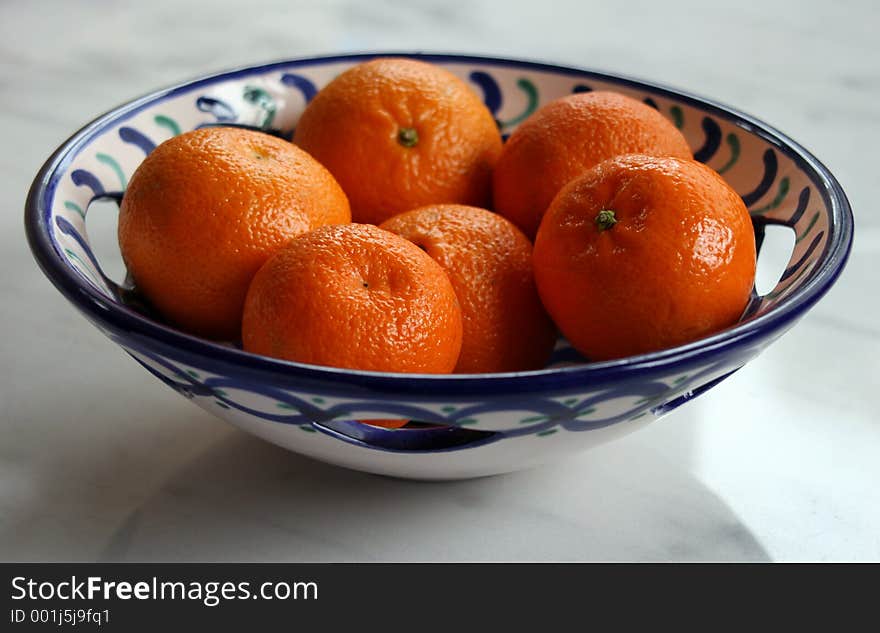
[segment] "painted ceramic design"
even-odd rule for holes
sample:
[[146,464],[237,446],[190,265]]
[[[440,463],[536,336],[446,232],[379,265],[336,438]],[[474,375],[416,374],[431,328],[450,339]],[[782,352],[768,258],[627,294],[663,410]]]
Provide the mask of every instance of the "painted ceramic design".
[[[411,376],[337,370],[268,359],[180,333],[145,315],[126,288],[107,278],[90,246],[85,223],[91,201],[108,197],[119,200],[134,169],[157,144],[185,130],[211,125],[242,125],[290,138],[299,115],[317,90],[343,70],[373,55],[293,60],[224,73],[153,94],[116,109],[82,129],[53,155],[36,178],[25,209],[28,235],[34,255],[49,278],[85,316],[154,376],[202,407],[246,431],[297,452],[346,467],[396,476],[429,479],[462,478],[518,470],[582,450],[639,428],[703,392],[746,363],[797,321],[830,287],[845,264],[852,238],[852,217],[846,198],[833,176],[805,150],[765,124],[717,104],[649,84],[594,72],[527,62],[448,55],[410,55],[440,64],[467,81],[483,98],[505,136],[542,104],[568,93],[613,89],[641,100],[671,119],[691,143],[696,159],[713,166],[740,193],[752,215],[759,244],[768,223],[793,229],[796,242],[787,267],[776,287],[763,296],[754,296],[739,326],[695,343],[663,352],[603,363],[587,363],[561,340],[551,365],[545,371],[475,376]],[[444,426],[387,430],[352,422],[374,418],[407,418]]]

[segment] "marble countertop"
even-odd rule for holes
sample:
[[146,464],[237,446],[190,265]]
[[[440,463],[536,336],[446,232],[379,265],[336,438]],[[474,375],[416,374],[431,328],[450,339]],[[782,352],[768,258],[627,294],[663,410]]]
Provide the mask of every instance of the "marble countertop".
[[[876,263],[880,254],[880,216],[873,211],[880,194],[873,143],[880,139],[877,10],[872,2],[762,2],[710,8],[701,2],[623,3],[543,2],[521,7],[511,2],[252,2],[244,12],[241,3],[148,1],[0,3],[0,192],[0,324],[0,560],[509,561],[880,560],[880,418],[873,404],[880,385],[880,313]],[[44,278],[27,249],[22,226],[22,208],[32,177],[56,146],[96,114],[157,87],[224,68],[290,57],[358,50],[426,50],[524,57],[618,72],[667,84],[728,103],[778,127],[816,154],[838,176],[856,212],[856,239],[849,264],[837,285],[795,328],[732,378],[643,431],[559,463],[516,474],[462,482],[426,484],[367,475],[320,464],[255,439],[192,406],[152,378],[83,319]]]

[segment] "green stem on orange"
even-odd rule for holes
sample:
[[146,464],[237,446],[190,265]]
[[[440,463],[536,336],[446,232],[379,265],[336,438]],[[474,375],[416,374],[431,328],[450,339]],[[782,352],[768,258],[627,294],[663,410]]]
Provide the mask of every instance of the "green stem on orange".
[[617,223],[617,219],[614,211],[609,209],[601,209],[596,216],[595,222],[599,231],[604,231],[612,228]]
[[413,147],[417,144],[419,139],[417,131],[413,128],[400,128],[397,137],[398,142],[405,147]]

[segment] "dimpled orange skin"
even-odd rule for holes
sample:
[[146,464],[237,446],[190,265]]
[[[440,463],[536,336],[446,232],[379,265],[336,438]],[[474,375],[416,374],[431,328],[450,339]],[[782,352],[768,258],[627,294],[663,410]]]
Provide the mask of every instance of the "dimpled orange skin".
[[[332,172],[349,196],[354,221],[378,224],[397,213],[431,203],[458,203],[489,207],[491,196],[491,171],[501,151],[502,143],[499,131],[492,115],[474,91],[456,76],[433,64],[403,58],[382,58],[358,65],[344,72],[320,91],[306,108],[296,126],[294,142],[314,156]],[[414,130],[417,137],[414,145],[408,146],[399,139],[402,130]]]
[[190,333],[215,339],[238,340],[243,304],[250,280],[268,257],[296,235],[322,225],[350,222],[350,209],[345,195],[330,173],[306,153],[283,140],[261,133],[240,129],[214,127],[184,133],[159,145],[134,172],[121,203],[118,230],[119,245],[125,262],[138,288],[168,321]]
[[400,214],[384,222],[380,227],[398,234],[419,246],[441,265],[451,280],[461,307],[463,319],[463,340],[461,354],[454,371],[458,373],[481,373],[522,371],[543,368],[548,361],[556,340],[556,329],[543,308],[535,287],[531,260],[532,244],[511,222],[485,209],[461,205],[432,205]]
[[245,304],[241,334],[245,351],[304,363],[362,370],[410,373],[449,373],[455,366],[461,349],[462,329],[461,314],[452,285],[440,266],[413,244],[373,225],[352,224],[322,227],[296,238],[269,260],[253,278]]
[[685,138],[673,124],[653,108],[620,93],[597,91],[570,95],[548,103],[533,114],[513,132],[506,142],[493,174],[494,210],[514,222],[530,239],[534,238],[544,212],[558,191],[572,179],[602,161],[619,155],[635,153],[692,158],[692,153]]
[[[534,250],[534,266],[539,293],[552,318],[572,345],[590,360],[606,360],[655,351],[687,343],[737,323],[749,299],[755,278],[756,248],[750,216],[739,195],[713,170],[698,162],[667,157],[625,156],[604,162],[567,185],[553,201],[540,226]],[[617,223],[602,231],[595,220],[600,210],[613,210]]]

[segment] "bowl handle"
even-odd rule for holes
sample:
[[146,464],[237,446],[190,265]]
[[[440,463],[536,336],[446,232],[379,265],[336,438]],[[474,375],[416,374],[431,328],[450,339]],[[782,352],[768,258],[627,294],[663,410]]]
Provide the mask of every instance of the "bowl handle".
[[654,416],[659,418],[668,414],[682,405],[692,400],[714,387],[740,369],[742,367],[737,368],[694,389],[672,399],[663,404],[651,409]]
[[333,420],[319,423],[314,421],[311,426],[318,431],[335,438],[357,445],[385,451],[413,453],[447,451],[468,448],[501,438],[497,432],[483,431],[463,428],[459,426],[444,426],[438,425],[425,428],[413,428],[387,429],[366,424],[352,420]]
[[[153,318],[160,318],[153,308],[146,301],[142,296],[135,292],[133,278],[127,273],[122,283],[118,283],[105,273],[96,256],[95,261],[97,272],[106,286],[114,296],[117,301]],[[103,200],[114,201],[118,207],[121,203],[124,192],[120,191],[109,191],[96,194],[90,198],[85,206],[85,214],[84,219],[88,217],[89,210],[93,202]]]

